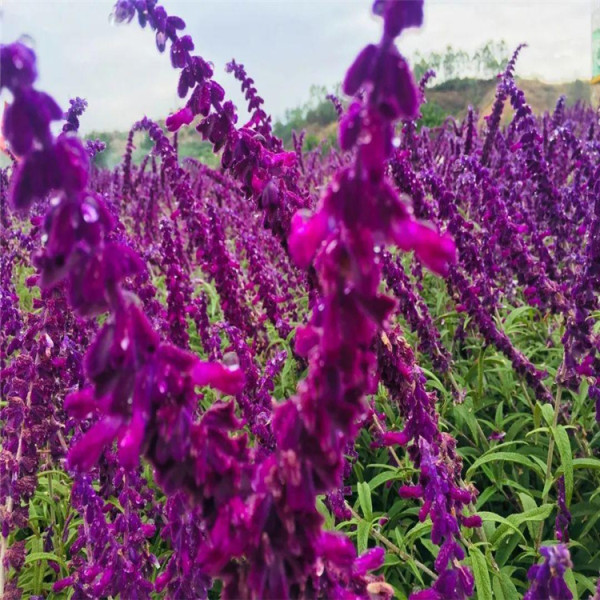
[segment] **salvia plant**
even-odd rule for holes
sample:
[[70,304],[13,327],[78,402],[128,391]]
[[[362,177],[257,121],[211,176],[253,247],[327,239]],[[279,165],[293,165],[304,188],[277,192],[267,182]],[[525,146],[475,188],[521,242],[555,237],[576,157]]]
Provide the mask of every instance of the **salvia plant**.
[[[552,114],[535,115],[513,76],[521,45],[498,78],[496,98],[489,116],[469,109],[463,121],[450,118],[433,131],[420,123],[432,70],[417,82],[395,43],[405,30],[423,24],[423,0],[375,0],[372,11],[382,20],[381,38],[362,49],[343,77],[340,97],[328,95],[339,121],[338,147],[305,151],[305,132],[294,132],[290,151],[276,135],[254,80],[235,59],[225,69],[241,86],[250,120],[245,123],[215,77],[213,63],[199,55],[183,21],[153,0],[118,0],[112,16],[117,23],[138,22],[179,73],[177,92],[183,105],[162,124],[144,117],[132,125],[122,161],[112,172],[92,165],[105,144],[77,136],[88,102],[75,97],[66,111],[37,86],[36,53],[23,41],[0,46],[0,87],[9,93],[2,126],[11,166],[0,171],[0,303],[1,311],[0,592],[3,598],[265,598],[461,600],[600,599],[600,113],[581,103],[570,106],[561,98]],[[177,131],[192,124],[218,157],[218,169],[178,155]],[[133,153],[139,136],[147,136],[152,147],[137,164]]]

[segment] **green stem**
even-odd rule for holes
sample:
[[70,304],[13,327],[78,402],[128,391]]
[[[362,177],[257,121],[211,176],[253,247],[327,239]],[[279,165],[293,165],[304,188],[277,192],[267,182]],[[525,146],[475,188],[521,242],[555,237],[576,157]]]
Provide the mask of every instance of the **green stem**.
[[[375,412],[373,412],[373,419],[374,423],[381,434],[385,433],[385,431]],[[390,446],[388,449],[393,457],[398,467],[401,468],[403,466],[395,450]]]
[[[562,386],[558,384],[557,392],[555,397],[552,429],[551,434],[549,439],[548,450],[546,465],[546,470],[544,482],[544,492],[542,500],[542,504],[546,503],[548,499],[549,489],[548,483],[552,477],[552,466],[555,442],[554,437],[554,431],[556,428],[558,421],[558,417],[562,396]],[[544,526],[542,521],[539,529],[537,541],[537,547],[539,548],[542,539]]]
[[[391,551],[399,556],[406,561],[412,560],[417,567],[433,579],[437,579],[437,575],[424,564],[410,556],[410,555],[402,550],[379,532],[369,526],[369,534],[385,546]],[[347,503],[346,504],[347,508],[351,511],[352,517],[359,521],[367,522]]]
[[[475,419],[476,428],[480,436],[482,442],[487,451],[490,447],[490,444],[477,419]],[[452,386],[459,396],[462,392],[460,387],[456,381],[452,373],[449,371],[447,374],[448,378],[452,385]]]

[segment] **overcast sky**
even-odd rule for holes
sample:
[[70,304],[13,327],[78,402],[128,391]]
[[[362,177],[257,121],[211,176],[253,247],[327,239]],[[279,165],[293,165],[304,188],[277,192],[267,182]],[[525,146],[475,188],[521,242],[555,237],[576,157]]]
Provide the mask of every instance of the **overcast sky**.
[[[346,69],[363,45],[378,38],[381,22],[370,15],[370,0],[163,0],[168,13],[182,16],[195,43],[197,52],[214,63],[216,77],[236,104],[243,103],[232,76],[224,72],[224,64],[233,58],[245,65],[266,102],[266,108],[276,117],[307,100],[311,84],[332,86],[341,80]],[[51,93],[66,108],[69,98],[77,95],[88,99],[89,107],[82,120],[82,131],[124,129],[143,116],[160,118],[182,105],[176,94],[177,73],[171,68],[168,53],[158,54],[151,31],[141,29],[136,22],[117,26],[108,19],[114,2],[101,0],[0,0],[2,43],[7,43],[25,34],[31,38],[39,56],[39,88]],[[511,49],[522,41],[530,44],[518,61],[517,75],[535,76],[550,82],[591,77],[591,13],[598,0],[426,0],[425,27],[402,35],[399,48],[406,54],[443,50],[447,44],[470,51],[489,40],[505,40]]]

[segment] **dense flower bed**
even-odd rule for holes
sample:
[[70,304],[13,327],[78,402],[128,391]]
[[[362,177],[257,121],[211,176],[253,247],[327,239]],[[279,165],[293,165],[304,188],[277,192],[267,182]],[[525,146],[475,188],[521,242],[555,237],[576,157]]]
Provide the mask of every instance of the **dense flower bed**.
[[[242,126],[207,60],[197,55],[183,20],[151,0],[119,0],[113,13],[117,22],[139,21],[181,73],[178,88],[183,107],[166,119],[166,130],[146,117],[133,125],[121,165],[111,172],[92,168],[90,159],[103,149],[101,142],[83,142],[76,136],[87,102],[76,97],[66,113],[45,93],[36,89],[36,56],[22,42],[1,46],[1,86],[11,92],[2,127],[14,164],[0,173],[2,442],[0,469],[0,585],[5,597],[142,598],[292,598],[533,599],[600,598],[596,585],[600,564],[600,437],[595,417],[600,418],[600,118],[590,107],[559,101],[553,114],[534,116],[513,76],[518,49],[499,79],[493,111],[482,119],[473,111],[432,131],[418,125],[430,72],[417,84],[394,42],[405,29],[422,25],[423,2],[376,1],[372,10],[383,19],[381,40],[364,48],[345,74],[342,99],[331,97],[340,117],[338,150],[304,152],[300,135],[289,152],[274,134],[261,97],[243,65],[232,61],[227,69],[242,85],[251,119]],[[220,157],[219,170],[177,155],[177,130],[192,124]],[[148,135],[154,146],[139,166],[132,163],[133,148],[140,135]],[[513,110],[507,125],[500,127],[507,103]],[[51,122],[64,120],[56,137]]]

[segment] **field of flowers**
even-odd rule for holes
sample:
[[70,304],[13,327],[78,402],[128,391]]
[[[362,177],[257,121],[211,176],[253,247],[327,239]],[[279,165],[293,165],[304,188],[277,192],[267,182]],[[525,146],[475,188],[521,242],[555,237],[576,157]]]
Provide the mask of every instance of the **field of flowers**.
[[[118,0],[114,20],[144,27],[180,73],[181,110],[167,117],[165,129],[145,117],[133,125],[121,164],[110,172],[90,166],[103,143],[81,141],[76,132],[87,102],[76,97],[67,112],[36,86],[36,55],[20,41],[0,47],[0,86],[10,93],[2,127],[12,165],[0,172],[0,279],[1,327],[0,593],[3,598],[143,598],[501,600],[600,599],[600,174],[600,112],[560,99],[553,114],[534,115],[513,76],[519,48],[498,80],[496,103],[481,125],[475,112],[430,131],[418,123],[431,71],[417,83],[395,44],[396,37],[423,20],[423,1],[376,0],[372,10],[381,17],[382,39],[364,48],[344,76],[342,98],[330,97],[339,115],[339,147],[330,151],[303,151],[303,133],[297,132],[291,152],[275,137],[261,97],[242,64],[231,62],[227,69],[244,90],[251,118],[245,125],[214,76],[212,65],[198,54],[181,18],[169,14],[154,0]],[[219,169],[177,155],[177,129],[192,124],[219,156]],[[141,135],[149,135],[154,147],[138,166],[131,154]],[[499,125],[508,104],[513,108],[508,126]]]

